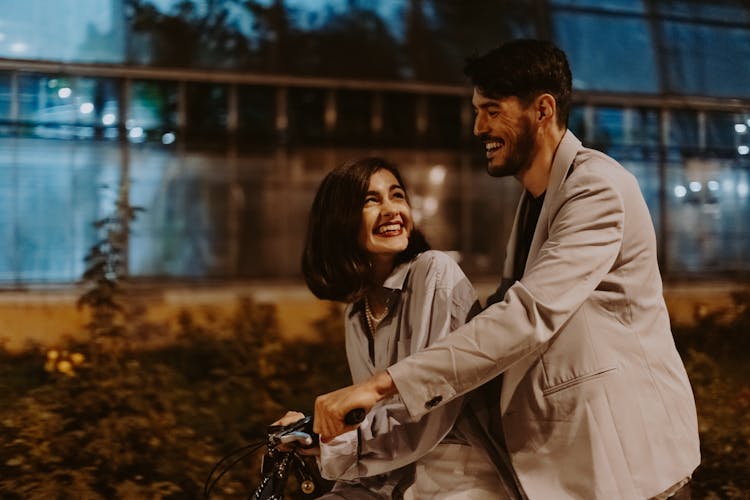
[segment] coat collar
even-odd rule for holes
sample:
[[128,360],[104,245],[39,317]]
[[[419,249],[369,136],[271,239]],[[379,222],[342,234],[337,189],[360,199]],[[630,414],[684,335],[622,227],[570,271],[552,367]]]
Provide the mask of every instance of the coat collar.
[[[576,155],[582,146],[581,142],[570,130],[566,130],[557,148],[553,158],[544,201],[530,249],[528,262],[538,249],[547,236],[548,215],[551,202],[567,175],[572,165]],[[506,256],[503,269],[503,277],[510,278],[513,274],[513,267],[520,220],[520,214],[521,208],[527,197],[531,195],[524,190],[518,204],[506,251]]]
[[[549,210],[572,166],[576,155],[581,148],[581,143],[572,132],[567,130],[560,143],[554,156],[544,201],[533,237],[527,261],[527,266],[532,262],[542,244],[548,239],[549,215]],[[503,386],[500,405],[502,414],[506,413],[512,395],[531,364],[535,361],[535,356],[526,356],[504,373]],[[519,222],[519,211],[517,211],[509,243],[504,269],[504,277],[512,276],[517,231]],[[518,208],[528,194],[525,190]]]
[[[383,287],[392,291],[402,291],[404,287],[412,265],[416,258],[416,257],[408,261],[397,265],[383,283]],[[349,316],[352,316],[360,311],[364,307],[363,300],[360,300],[350,305],[349,310]]]

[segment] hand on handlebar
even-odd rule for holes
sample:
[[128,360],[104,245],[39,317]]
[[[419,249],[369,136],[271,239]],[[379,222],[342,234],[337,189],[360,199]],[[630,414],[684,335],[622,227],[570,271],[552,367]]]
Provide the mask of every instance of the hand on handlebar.
[[274,422],[269,428],[269,438],[276,443],[275,448],[286,453],[295,450],[302,455],[319,455],[320,453],[317,443],[317,437],[312,430],[312,417],[306,416],[302,413],[294,411],[288,411],[282,418]]
[[343,433],[354,429],[374,405],[380,400],[397,392],[390,375],[386,372],[381,372],[363,382],[317,397],[315,403],[314,431],[320,435],[320,440],[324,443]]

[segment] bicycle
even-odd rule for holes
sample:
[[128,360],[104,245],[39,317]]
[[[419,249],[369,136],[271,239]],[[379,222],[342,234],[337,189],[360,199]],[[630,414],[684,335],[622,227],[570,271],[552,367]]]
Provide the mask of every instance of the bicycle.
[[[313,416],[307,416],[288,426],[273,425],[268,427],[266,440],[252,443],[233,451],[217,462],[211,470],[204,484],[203,496],[204,500],[209,500],[212,491],[222,477],[241,461],[251,456],[265,445],[266,449],[261,464],[261,481],[248,498],[255,500],[283,500],[289,474],[293,473],[297,479],[303,494],[312,496],[321,489],[323,481],[315,463],[311,463],[310,458],[299,453],[299,448],[310,448],[318,445],[318,437],[313,431]],[[363,409],[354,409],[347,414],[344,421],[347,425],[356,425],[364,419],[365,413]]]

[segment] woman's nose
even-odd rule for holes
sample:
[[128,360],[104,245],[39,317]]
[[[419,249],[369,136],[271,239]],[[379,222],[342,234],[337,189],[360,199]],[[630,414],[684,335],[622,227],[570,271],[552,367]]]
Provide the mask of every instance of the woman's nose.
[[386,198],[381,205],[381,212],[385,215],[389,215],[397,212],[396,204],[391,200]]

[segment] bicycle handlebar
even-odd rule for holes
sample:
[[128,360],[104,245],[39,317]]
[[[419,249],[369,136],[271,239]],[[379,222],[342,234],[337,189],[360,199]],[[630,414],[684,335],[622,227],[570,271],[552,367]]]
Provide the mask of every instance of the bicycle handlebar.
[[[317,446],[319,436],[313,432],[313,416],[309,415],[287,426],[277,425],[269,426],[267,430],[266,451],[261,467],[262,482],[256,489],[251,498],[259,500],[277,500],[282,498],[287,478],[290,472],[297,476],[301,491],[306,494],[311,494],[318,489],[319,475],[306,462],[295,450],[299,447],[305,448]],[[222,458],[214,467],[209,474],[204,485],[204,499],[209,499],[212,490],[221,477],[240,461],[254,453],[265,443],[261,441],[243,447]],[[356,408],[345,414],[344,423],[348,426],[357,425],[364,420],[366,413],[363,408]],[[289,445],[288,451],[276,447],[281,444]],[[226,462],[230,462],[222,470],[221,466]]]
[[366,413],[363,408],[356,408],[351,410],[345,415],[344,419],[344,423],[349,426],[356,425],[360,423],[364,420]]

